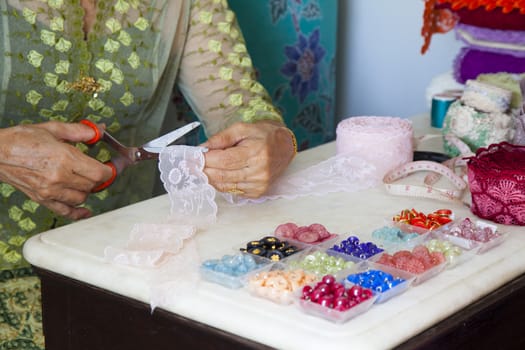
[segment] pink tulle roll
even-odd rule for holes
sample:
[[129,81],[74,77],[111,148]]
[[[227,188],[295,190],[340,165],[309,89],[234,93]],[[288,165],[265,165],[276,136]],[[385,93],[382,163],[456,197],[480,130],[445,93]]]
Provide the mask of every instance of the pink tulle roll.
[[364,116],[346,118],[338,124],[336,132],[337,133],[336,144],[337,154],[349,154],[363,159],[369,162],[376,167],[378,177],[382,178],[388,171],[413,160],[413,128],[410,120],[394,117]]

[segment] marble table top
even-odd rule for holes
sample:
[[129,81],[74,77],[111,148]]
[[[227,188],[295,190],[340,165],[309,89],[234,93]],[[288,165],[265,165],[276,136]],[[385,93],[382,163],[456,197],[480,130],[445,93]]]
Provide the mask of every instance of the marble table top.
[[[200,281],[191,293],[182,293],[175,302],[162,306],[163,309],[246,338],[278,348],[294,349],[315,348],[344,349],[353,348],[380,349],[392,347],[403,342],[456,312],[525,272],[525,228],[498,225],[499,229],[509,235],[502,244],[452,269],[447,270],[429,280],[382,304],[375,305],[367,312],[342,324],[333,323],[318,317],[307,315],[294,305],[284,306],[251,295],[244,289],[232,290],[216,284]],[[428,199],[392,196],[387,194],[382,185],[374,188],[354,193],[339,193],[289,200],[285,199],[236,207],[218,198],[219,211],[217,223],[197,235],[195,239],[201,258],[214,258],[219,253],[273,231],[277,225],[286,222],[295,222],[299,224],[322,223],[329,231],[344,234],[356,234],[363,240],[371,239],[372,230],[381,226],[395,213],[402,209],[414,207],[423,212],[430,212],[443,207],[451,208],[458,217],[475,217],[466,206],[435,201]],[[31,238],[24,247],[24,254],[27,260],[34,265],[146,303],[150,301],[150,277],[155,271],[108,263],[104,259],[104,248],[108,246],[123,246],[134,223],[163,220],[169,212],[169,199],[164,195],[44,233]],[[315,164],[335,154],[335,143],[329,143],[300,153],[290,168],[290,172]],[[416,133],[439,133],[427,126],[429,119],[421,117],[414,119]],[[438,150],[438,144],[426,144],[428,150]]]

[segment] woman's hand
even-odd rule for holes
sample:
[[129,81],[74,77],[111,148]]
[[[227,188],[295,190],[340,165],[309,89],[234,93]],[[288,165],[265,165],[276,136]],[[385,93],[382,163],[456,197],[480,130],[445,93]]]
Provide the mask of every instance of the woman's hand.
[[68,142],[85,142],[95,136],[92,129],[84,125],[77,123],[46,122],[41,124],[21,125],[0,130],[0,181],[10,184],[26,194],[30,198],[58,214],[75,220],[91,216],[89,209],[77,207],[82,204],[95,186],[111,177],[111,169],[94,159],[84,154]]
[[268,189],[270,185],[287,167],[295,155],[296,149],[295,140],[289,130],[281,124],[273,121],[262,121],[255,123],[237,123],[211,137],[202,145],[210,150],[205,154],[206,164],[204,170],[209,179],[210,184],[222,192],[238,193],[250,198],[257,198],[264,194]]

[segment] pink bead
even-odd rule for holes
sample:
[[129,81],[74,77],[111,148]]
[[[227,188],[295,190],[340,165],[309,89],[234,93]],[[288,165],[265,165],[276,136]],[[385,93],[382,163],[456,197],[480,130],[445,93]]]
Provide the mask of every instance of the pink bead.
[[322,277],[322,282],[327,285],[334,285],[336,282],[336,278],[332,275],[326,275]]

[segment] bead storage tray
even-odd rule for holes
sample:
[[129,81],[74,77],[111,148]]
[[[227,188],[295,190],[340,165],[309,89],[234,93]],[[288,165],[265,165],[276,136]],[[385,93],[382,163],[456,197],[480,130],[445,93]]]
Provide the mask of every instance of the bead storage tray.
[[309,300],[298,299],[298,304],[302,312],[311,315],[316,316],[329,321],[336,323],[344,323],[355,317],[368,311],[372,307],[374,303],[377,298],[377,295],[373,295],[373,296],[366,300],[360,303],[346,311],[339,311],[316,303]]
[[[414,232],[403,231],[403,227],[408,225],[400,225],[401,227],[394,225],[386,225],[372,231],[372,238],[377,242],[378,246],[382,248],[386,252],[390,253],[395,252],[400,250],[411,249],[418,245],[423,244],[430,236],[431,231],[427,230],[410,238],[410,236],[404,236],[415,234]],[[398,241],[387,239],[376,234],[381,231],[388,232],[389,236],[392,233],[397,232]]]
[[[383,303],[389,300],[394,297],[399,295],[403,293],[411,287],[416,278],[414,274],[406,271],[397,269],[392,267],[367,261],[357,269],[356,273],[360,273],[369,271],[376,270],[382,271],[389,274],[395,278],[400,278],[404,280],[404,281],[389,289],[388,290],[380,292],[371,288],[372,291],[377,297],[375,301],[376,304]],[[348,280],[348,276],[344,280],[345,285],[350,286],[355,284]]]
[[245,288],[248,292],[252,296],[268,300],[281,305],[289,305],[295,302],[298,294],[305,285],[318,281],[320,277],[299,269],[287,269],[285,265],[281,263],[275,263],[270,270],[266,270],[254,273],[249,276],[245,285]]
[[452,256],[451,258],[447,258],[447,264],[446,269],[452,269],[460,265],[473,258],[478,252],[479,246],[472,249],[465,249],[451,241],[440,232],[438,231],[432,233],[428,240],[424,243],[427,247],[433,239],[440,241],[444,241],[448,242],[458,249],[460,250],[460,254],[456,256]]
[[[272,269],[273,263],[268,259],[254,255],[240,252],[229,252],[223,254],[220,258],[214,259],[206,259],[202,261],[199,270],[201,278],[207,281],[218,284],[231,289],[238,289],[244,287],[250,275],[256,273]],[[236,266],[239,266],[241,259],[252,259],[255,265],[245,271],[235,271]],[[212,264],[219,264],[220,263],[224,265],[217,269],[212,269]]]
[[331,242],[337,239],[338,235],[329,231],[324,225],[317,223],[306,225],[299,225],[293,222],[289,222],[277,226],[273,234],[279,239],[290,243],[302,248],[308,248],[315,247],[322,248],[330,246]]
[[464,249],[469,251],[471,250],[477,254],[482,254],[487,251],[503,243],[506,238],[508,234],[500,232],[497,227],[498,226],[482,221],[478,220],[474,220],[475,227],[482,228],[487,227],[491,229],[497,236],[490,240],[486,242],[482,242],[474,240],[469,239],[451,234],[450,235],[450,231],[460,224],[456,223],[448,227],[447,229],[437,231],[436,234],[444,239],[448,240],[454,244]]
[[[447,265],[447,261],[445,260],[438,264],[431,267],[420,273],[415,273],[401,269],[397,267],[382,263],[381,261],[377,261],[376,263],[381,266],[390,267],[402,270],[413,274],[415,278],[411,285],[416,286],[434,277],[442,272],[446,269]],[[395,256],[395,253],[391,254]]]
[[355,271],[359,268],[363,261],[350,255],[334,252],[328,249],[310,248],[311,249],[306,249],[293,255],[283,261],[284,268],[288,270],[293,269],[302,269],[306,272],[312,273],[320,278],[325,275],[330,274],[336,276],[336,278],[344,278],[347,274]]
[[281,240],[274,236],[268,235],[259,239],[255,239],[247,242],[243,245],[234,247],[234,250],[239,251],[263,258],[273,262],[282,262],[295,254],[308,248],[297,246],[285,240]]
[[336,234],[331,234],[330,237],[329,237],[322,241],[313,243],[308,243],[304,242],[291,238],[282,237],[281,235],[274,235],[281,240],[284,241],[288,242],[288,243],[297,247],[303,250],[306,249],[312,248],[325,249],[333,245],[335,241],[337,241],[340,235]]
[[[326,252],[331,255],[336,256],[342,257],[345,259],[350,260],[356,263],[359,263],[366,260],[377,260],[385,250],[381,247],[376,242],[372,241],[364,241],[360,239],[357,235],[340,235],[337,240],[334,241],[331,246],[327,248]],[[357,240],[357,243],[353,244],[353,246],[364,246],[366,256],[358,256],[355,254],[359,254],[357,249],[355,249],[351,246],[348,252],[343,251],[342,245],[352,239]],[[371,248],[378,251],[370,255],[370,250]],[[337,251],[335,246],[339,247]]]
[[[431,213],[425,214],[421,212],[418,212],[413,209],[411,210],[404,210],[391,216],[390,224],[400,228],[405,232],[416,233],[421,235],[427,233],[427,232],[445,228],[449,226],[454,222],[455,216],[453,211],[446,209],[438,209]],[[405,212],[405,211],[413,213],[416,217],[412,219],[419,223],[420,226],[401,221],[396,221],[396,216],[397,218]],[[417,217],[419,214],[420,218]]]

